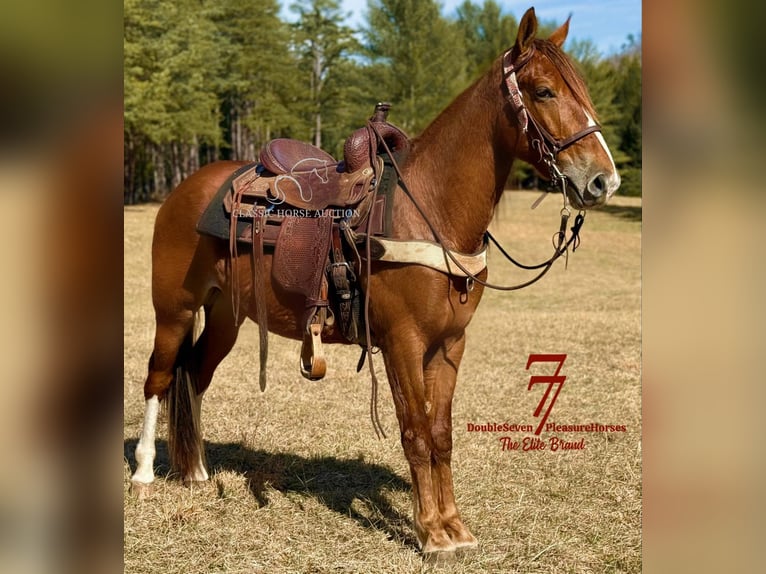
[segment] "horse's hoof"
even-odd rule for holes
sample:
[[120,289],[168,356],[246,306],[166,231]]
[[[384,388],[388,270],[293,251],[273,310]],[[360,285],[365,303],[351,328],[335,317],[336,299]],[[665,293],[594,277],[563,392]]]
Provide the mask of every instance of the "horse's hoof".
[[455,547],[459,549],[469,549],[474,548],[479,545],[477,540],[463,523],[459,519],[445,524],[445,529]]
[[434,560],[439,561],[445,560],[449,561],[454,557],[455,545],[446,532],[442,531],[438,535],[430,534],[422,550],[424,555],[429,562]]
[[470,532],[466,532],[466,533],[458,537],[451,537],[454,544],[457,549],[464,550],[470,550],[478,547],[478,541]]
[[143,500],[151,496],[153,492],[153,483],[146,483],[135,481],[131,481],[129,493],[133,496],[139,500]]

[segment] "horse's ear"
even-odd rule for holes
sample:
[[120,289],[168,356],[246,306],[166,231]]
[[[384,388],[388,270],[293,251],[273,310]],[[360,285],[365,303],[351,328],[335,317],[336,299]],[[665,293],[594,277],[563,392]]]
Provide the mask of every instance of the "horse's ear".
[[569,23],[571,19],[571,13],[566,21],[550,35],[549,40],[553,43],[560,49],[561,49],[565,41],[568,34],[569,27]]
[[523,16],[519,25],[514,50],[517,57],[527,51],[530,47],[537,33],[537,20],[534,8],[530,7]]

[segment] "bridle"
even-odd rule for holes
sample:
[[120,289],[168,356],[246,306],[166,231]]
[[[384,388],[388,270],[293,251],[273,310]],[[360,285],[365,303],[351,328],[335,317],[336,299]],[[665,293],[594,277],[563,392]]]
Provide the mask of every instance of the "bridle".
[[[567,185],[567,177],[561,170],[557,162],[557,155],[587,135],[601,130],[600,126],[594,123],[568,137],[561,139],[556,138],[537,121],[525,105],[516,74],[531,58],[534,53],[534,46],[531,47],[515,61],[511,60],[513,48],[506,51],[503,57],[503,74],[508,100],[512,107],[522,133],[528,136],[531,148],[537,151],[540,155],[540,159],[548,169],[553,187],[560,187],[563,195],[565,209],[567,205],[566,189]],[[570,187],[577,195],[581,205],[585,204],[584,199],[575,186]]]
[[[530,145],[541,154],[541,159],[549,169],[552,185],[561,187],[564,205],[561,211],[560,229],[553,237],[554,253],[549,259],[536,265],[525,265],[518,262],[507,253],[492,234],[487,230],[484,237],[484,245],[490,242],[494,243],[505,257],[515,265],[526,270],[541,270],[534,278],[520,284],[509,286],[496,285],[483,280],[465,268],[446,245],[442,237],[409,189],[394,156],[373,121],[367,124],[376,135],[379,142],[391,160],[401,188],[423,218],[444,253],[446,258],[465,274],[467,290],[472,292],[475,282],[485,287],[503,291],[517,290],[535,283],[547,273],[558,258],[565,254],[568,262],[568,250],[571,245],[574,253],[580,242],[579,232],[584,222],[585,212],[581,210],[577,214],[568,240],[566,236],[568,218],[571,214],[566,196],[567,177],[560,169],[556,160],[559,153],[584,137],[602,129],[598,124],[591,125],[564,139],[557,139],[536,120],[524,104],[516,76],[516,72],[520,69],[532,58],[534,48],[531,48],[515,62],[510,61],[511,49],[503,55],[503,75],[508,92],[507,96],[517,118],[521,130],[530,140]],[[585,204],[584,200],[576,187],[572,186],[581,202],[581,206]],[[532,207],[538,205],[539,199]]]

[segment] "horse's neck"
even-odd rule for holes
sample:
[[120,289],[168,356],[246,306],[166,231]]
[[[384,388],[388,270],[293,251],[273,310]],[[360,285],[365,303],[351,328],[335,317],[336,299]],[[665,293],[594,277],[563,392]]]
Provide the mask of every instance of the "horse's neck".
[[[483,235],[489,225],[511,166],[513,150],[501,149],[500,141],[509,141],[498,133],[502,111],[499,81],[493,81],[495,70],[493,66],[493,71],[479,80],[464,92],[415,140],[407,171],[408,185],[429,219],[450,248],[465,252],[473,252],[481,246]],[[405,220],[418,235],[433,237],[420,217],[414,214],[412,206],[407,205]]]

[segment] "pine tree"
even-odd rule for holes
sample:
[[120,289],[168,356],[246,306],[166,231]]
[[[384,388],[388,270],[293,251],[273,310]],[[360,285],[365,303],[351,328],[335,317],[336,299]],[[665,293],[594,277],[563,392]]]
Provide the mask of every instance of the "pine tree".
[[518,27],[518,23],[515,17],[509,14],[502,14],[500,7],[494,0],[486,0],[481,7],[467,0],[458,7],[456,24],[463,36],[466,48],[466,55],[469,61],[469,76],[477,77],[485,71],[488,67],[501,53],[512,45],[516,37]]
[[215,29],[210,20],[208,6],[195,0],[181,0],[171,3],[154,0],[127,0],[125,4],[125,77],[124,82],[125,96],[126,167],[140,176],[141,195],[163,196],[189,174],[199,168],[199,149],[201,144],[216,145],[221,137],[218,125],[218,101],[214,89],[214,80],[219,74]]
[[297,59],[291,48],[291,29],[279,17],[279,3],[275,0],[223,0],[215,20],[219,41],[223,47],[222,74],[217,86],[227,147],[221,151],[222,157],[236,159],[254,159],[262,145],[273,137],[294,135],[301,132],[302,120],[296,108],[299,101],[300,87],[296,73]]
[[376,77],[381,87],[381,97],[393,103],[392,116],[402,128],[414,135],[421,131],[467,84],[465,51],[461,35],[456,25],[442,17],[438,3],[433,0],[369,0],[369,28],[365,31],[369,56],[372,63],[387,66],[378,68],[379,72]]
[[[300,91],[307,96],[306,106],[312,133],[312,142],[318,147],[328,146],[337,147],[338,139],[337,128],[332,128],[342,120],[344,103],[348,100],[348,87],[353,85],[353,67],[350,58],[359,53],[361,46],[354,36],[352,29],[341,24],[348,15],[341,13],[339,0],[311,0],[307,3],[294,3],[291,9],[299,14],[299,19],[295,26],[296,33],[295,40],[298,53],[300,57],[300,72],[304,88]],[[322,135],[328,132],[332,134],[329,140]]]
[[618,79],[614,95],[614,103],[619,115],[617,130],[620,139],[619,150],[630,159],[621,173],[623,181],[620,192],[627,195],[641,195],[642,143],[642,70],[640,37],[637,41],[633,36],[628,36],[628,42],[616,59],[616,66]]

